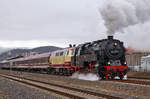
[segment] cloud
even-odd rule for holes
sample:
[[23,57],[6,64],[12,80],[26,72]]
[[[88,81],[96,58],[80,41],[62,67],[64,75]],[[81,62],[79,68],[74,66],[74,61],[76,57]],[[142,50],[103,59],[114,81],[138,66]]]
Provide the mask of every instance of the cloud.
[[[34,41],[35,45],[39,45],[40,46],[48,44],[53,44],[53,42],[58,43],[60,44],[56,44],[62,46],[64,45],[68,46],[68,44],[72,43],[76,43],[76,44],[85,42],[86,41],[96,40],[104,37],[105,36],[104,32],[106,31],[104,24],[103,26],[103,21],[98,21],[102,19],[101,18],[97,10],[99,5],[96,3],[100,0],[60,0],[24,0],[14,0],[12,1],[7,0],[3,1],[0,1],[0,7],[1,5],[0,14],[1,12],[0,19],[0,32],[1,34],[0,39],[2,43],[4,41],[9,42],[4,47],[16,47],[21,46],[19,47],[23,47],[25,46],[18,42],[23,42],[23,43],[27,42]],[[16,44],[9,44],[10,41]],[[45,42],[43,43],[38,43],[38,41]],[[66,45],[62,43],[67,42]],[[0,46],[2,46],[5,44],[1,44]],[[32,44],[30,45],[28,44],[30,48]]]
[[7,1],[0,1],[0,6],[1,6],[3,10],[0,10],[1,15],[0,18],[0,30],[2,37],[0,37],[3,40],[46,40],[62,38],[70,39],[75,38],[77,39],[86,36],[84,35],[89,35],[96,32],[96,29],[99,23],[99,16],[97,12],[96,3],[97,0],[93,0],[95,1],[93,2],[90,0],[81,0],[83,1],[77,0],[43,0],[24,0],[26,1],[20,0],[15,0],[11,1],[5,0]]

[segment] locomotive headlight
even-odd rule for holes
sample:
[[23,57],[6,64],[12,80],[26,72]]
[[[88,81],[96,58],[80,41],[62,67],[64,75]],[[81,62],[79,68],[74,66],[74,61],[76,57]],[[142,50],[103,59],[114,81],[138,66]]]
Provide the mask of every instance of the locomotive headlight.
[[110,65],[110,62],[106,63],[109,65]]
[[119,43],[114,43],[115,46],[119,45],[117,44]]
[[125,64],[127,64],[126,60],[124,63]]

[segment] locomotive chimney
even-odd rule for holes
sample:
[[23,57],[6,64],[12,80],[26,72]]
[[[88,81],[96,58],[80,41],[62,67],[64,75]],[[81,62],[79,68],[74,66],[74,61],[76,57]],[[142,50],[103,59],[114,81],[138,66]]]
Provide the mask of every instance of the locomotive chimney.
[[74,44],[73,47],[76,47],[76,44]]
[[113,39],[113,36],[108,36],[108,39],[111,40]]
[[69,47],[72,48],[72,44],[69,44]]

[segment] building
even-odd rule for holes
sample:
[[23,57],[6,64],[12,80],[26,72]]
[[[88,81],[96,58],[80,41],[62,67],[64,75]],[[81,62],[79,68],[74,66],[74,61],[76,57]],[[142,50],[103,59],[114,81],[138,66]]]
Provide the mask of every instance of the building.
[[136,52],[132,53],[127,53],[126,55],[126,59],[128,66],[140,66],[141,64],[141,59],[143,56],[147,56],[150,55],[150,52]]
[[141,59],[141,70],[144,71],[150,71],[150,55],[148,56],[143,56]]
[[126,54],[126,58],[127,64],[131,70],[138,71],[140,71],[142,69],[141,64],[141,59],[142,57],[150,55],[150,52],[142,52],[130,49],[127,49]]

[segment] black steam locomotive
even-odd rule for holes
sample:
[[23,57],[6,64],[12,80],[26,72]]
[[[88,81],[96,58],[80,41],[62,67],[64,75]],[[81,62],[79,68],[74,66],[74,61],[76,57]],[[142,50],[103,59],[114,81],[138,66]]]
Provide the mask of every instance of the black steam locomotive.
[[77,66],[83,66],[84,70],[86,68],[92,72],[96,72],[102,79],[114,79],[115,76],[119,76],[121,80],[122,78],[123,80],[124,75],[126,75],[127,71],[127,66],[125,56],[125,48],[123,44],[124,43],[118,40],[114,39],[113,40],[113,36],[108,36],[108,39],[105,39],[96,41],[89,43],[82,44],[77,47],[76,46],[74,57],[72,57],[72,65]]

